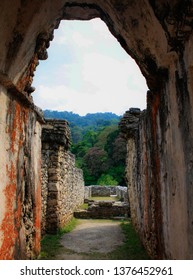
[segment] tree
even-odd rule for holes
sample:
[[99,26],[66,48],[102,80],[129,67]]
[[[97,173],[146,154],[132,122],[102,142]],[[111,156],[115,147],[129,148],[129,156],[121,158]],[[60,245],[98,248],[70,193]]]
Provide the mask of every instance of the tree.
[[126,155],[127,151],[126,144],[126,140],[122,137],[121,136],[119,133],[118,135],[115,139],[113,143],[112,155],[112,159],[114,163],[119,164],[124,164],[125,166]]
[[108,174],[102,174],[98,180],[97,183],[97,185],[106,186],[110,186],[108,185],[113,186],[117,186],[118,184],[118,182],[113,178],[114,177]]
[[123,164],[119,164],[115,166],[113,166],[108,170],[108,174],[112,176],[113,176],[113,177],[118,183],[118,185],[125,186],[126,186],[125,175],[125,165]]
[[99,148],[95,147],[89,149],[84,157],[84,170],[85,168],[88,170],[88,174],[94,176],[96,179],[96,181],[98,177],[108,169],[108,165],[107,158],[108,160],[107,154],[105,151]]
[[86,145],[89,147],[94,147],[94,146],[96,142],[97,132],[93,131],[94,130],[90,130],[89,131],[88,130],[84,136],[83,137],[83,141],[88,144]]
[[96,146],[101,148],[104,149],[105,149],[105,147],[107,143],[107,141],[109,137],[109,135],[114,134],[112,133],[117,132],[117,125],[111,125],[106,127],[105,127],[98,133],[97,137]]
[[73,144],[76,144],[82,141],[83,137],[83,133],[82,129],[77,126],[72,124],[71,127],[71,135]]

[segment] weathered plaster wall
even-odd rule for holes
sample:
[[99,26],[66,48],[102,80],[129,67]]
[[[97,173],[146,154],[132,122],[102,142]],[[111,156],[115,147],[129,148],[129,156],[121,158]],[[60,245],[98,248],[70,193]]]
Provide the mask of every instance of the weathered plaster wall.
[[53,233],[64,226],[73,216],[73,212],[84,202],[84,182],[82,170],[75,167],[75,156],[69,152],[70,142],[70,133],[67,121],[47,120],[45,125],[43,126],[42,137],[42,209],[42,233]]
[[[187,201],[190,199],[185,180],[186,176],[185,171],[184,155],[181,151],[179,144],[179,133],[174,123],[164,126],[164,122],[160,120],[162,112],[158,112],[157,118],[159,126],[155,125],[152,117],[155,108],[152,100],[151,107],[145,112],[137,113],[133,110],[126,112],[119,126],[128,139],[127,146],[128,155],[127,162],[127,177],[131,216],[133,223],[150,255],[154,258],[181,259],[192,259],[191,238],[191,233],[188,229],[189,218],[192,212],[192,205]],[[173,134],[168,137],[163,142],[162,137],[166,131]],[[150,92],[148,98],[153,98]],[[167,130],[172,126],[172,132]]]
[[39,213],[41,210],[41,203],[39,195],[41,191],[40,178],[41,156],[41,126],[37,118],[37,114],[31,109],[12,96],[5,88],[1,86],[0,91],[0,164],[0,259],[18,259],[33,258],[39,253],[40,247],[40,222]]

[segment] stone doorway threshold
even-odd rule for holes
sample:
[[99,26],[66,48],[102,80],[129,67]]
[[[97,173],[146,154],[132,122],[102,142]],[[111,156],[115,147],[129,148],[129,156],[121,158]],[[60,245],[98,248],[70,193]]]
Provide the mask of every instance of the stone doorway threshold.
[[67,260],[79,260],[84,259],[82,260],[97,259],[108,259],[109,253],[115,250],[124,243],[124,235],[120,226],[121,222],[120,221],[104,220],[91,220],[85,219],[87,220],[80,220],[76,228],[71,232],[64,235],[61,239],[61,249],[59,253],[56,257],[56,259]]

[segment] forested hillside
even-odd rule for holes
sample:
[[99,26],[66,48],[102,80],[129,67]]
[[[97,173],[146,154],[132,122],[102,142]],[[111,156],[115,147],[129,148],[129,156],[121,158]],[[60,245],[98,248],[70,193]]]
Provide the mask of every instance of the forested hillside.
[[80,142],[87,131],[92,130],[97,131],[102,128],[114,124],[118,124],[119,121],[121,116],[117,116],[116,114],[108,112],[109,113],[89,113],[84,116],[81,116],[72,112],[63,111],[63,112],[47,110],[45,110],[44,113],[45,118],[60,119],[64,119],[68,121],[71,129],[72,139],[73,143],[77,143]]
[[88,114],[85,116],[80,116],[71,112],[59,112],[46,110],[44,113],[46,118],[64,119],[68,121],[71,129],[72,137],[72,145],[71,150],[76,156],[76,161],[79,168],[83,169],[85,182],[86,185],[98,184],[99,185],[126,185],[125,180],[125,169],[126,147],[125,139],[122,138],[118,128],[118,123],[121,117],[111,113],[104,113]]

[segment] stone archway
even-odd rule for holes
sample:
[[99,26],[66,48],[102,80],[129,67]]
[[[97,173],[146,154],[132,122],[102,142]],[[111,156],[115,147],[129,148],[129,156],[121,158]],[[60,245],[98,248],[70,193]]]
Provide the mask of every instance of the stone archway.
[[135,191],[133,198],[133,221],[142,239],[150,254],[156,258],[189,259],[193,258],[193,210],[192,206],[193,180],[192,170],[193,152],[192,93],[193,89],[192,78],[192,26],[193,10],[192,1],[184,1],[178,0],[170,2],[166,0],[161,2],[146,0],[134,1],[126,0],[122,1],[114,0],[103,1],[99,0],[76,1],[56,0],[34,1],[15,1],[11,8],[8,2],[4,0],[0,2],[0,10],[2,14],[0,18],[1,33],[0,52],[0,79],[1,87],[0,102],[1,106],[0,117],[0,124],[1,156],[0,163],[1,173],[0,177],[1,185],[0,189],[1,201],[0,226],[0,258],[6,259],[19,258],[30,258],[39,253],[40,231],[40,220],[39,216],[40,206],[40,140],[42,119],[31,99],[33,74],[39,59],[47,59],[46,50],[49,46],[49,42],[53,37],[53,31],[58,25],[61,19],[76,19],[87,20],[98,16],[105,21],[111,32],[118,40],[122,46],[135,60],[146,78],[149,89],[147,100],[147,113],[141,119],[138,126],[139,131],[134,139],[134,151],[132,159],[132,185]]

